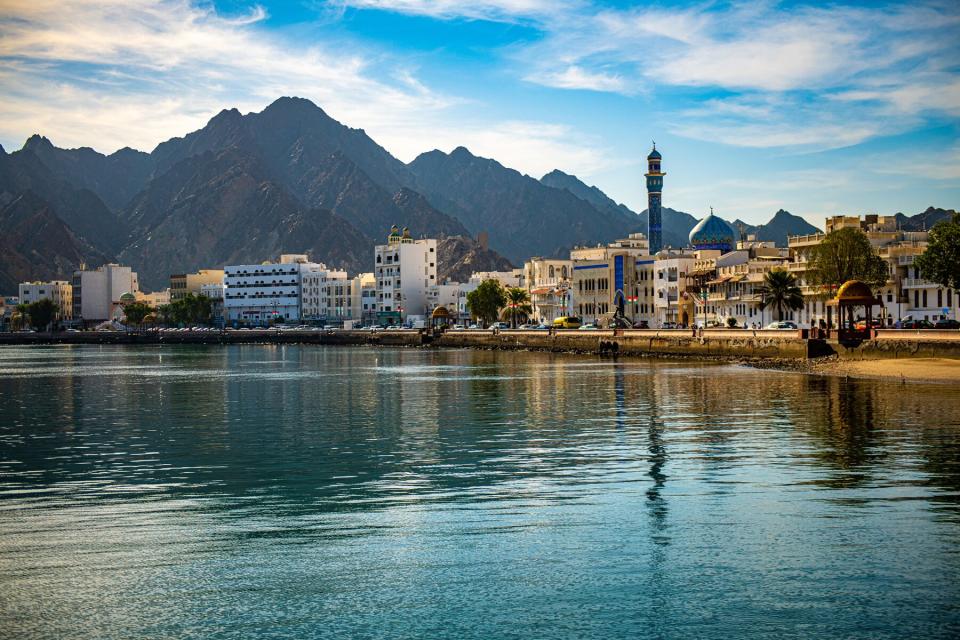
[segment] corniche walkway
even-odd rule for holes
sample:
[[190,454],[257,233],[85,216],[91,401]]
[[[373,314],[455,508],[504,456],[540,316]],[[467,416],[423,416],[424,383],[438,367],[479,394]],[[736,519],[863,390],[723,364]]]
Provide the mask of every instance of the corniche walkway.
[[850,360],[913,358],[937,358],[960,359],[960,330],[879,330],[873,339],[848,343],[827,339],[810,339],[799,330],[759,330],[709,329],[695,334],[690,330],[500,330],[465,330],[438,332],[426,330],[394,330],[370,331],[326,330],[304,331],[264,329],[260,330],[112,332],[0,333],[0,345],[59,344],[261,344],[266,343],[293,344],[399,346],[553,351],[557,352],[748,359],[783,359],[806,360],[831,356]]

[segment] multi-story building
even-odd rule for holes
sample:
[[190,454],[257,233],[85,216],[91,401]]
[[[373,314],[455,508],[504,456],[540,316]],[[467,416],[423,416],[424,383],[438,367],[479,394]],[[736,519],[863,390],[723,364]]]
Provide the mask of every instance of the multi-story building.
[[[774,269],[784,269],[788,257],[771,245],[739,243],[737,250],[714,258],[715,269],[711,279],[703,283],[698,299],[701,304],[698,309],[701,315],[698,325],[713,320],[725,326],[732,318],[739,327],[764,326],[766,322],[777,319],[771,310],[761,309],[759,289],[763,284],[766,273]],[[793,313],[785,309],[784,320],[793,320]]]
[[215,282],[202,285],[200,289],[199,295],[207,297],[211,300],[211,319],[214,325],[221,328],[225,326],[226,320],[224,314],[224,304],[225,286],[223,282]]
[[688,326],[696,323],[695,308],[697,297],[699,275],[695,273],[695,263],[706,258],[717,259],[721,252],[699,251],[693,252],[683,251],[663,250],[658,255],[654,266],[653,287],[655,294],[653,298],[654,316],[651,326],[662,326],[668,323]]
[[73,287],[68,281],[55,281],[41,282],[34,282],[19,283],[19,300],[24,304],[29,304],[44,299],[50,299],[57,307],[60,320],[70,320],[73,316]]
[[429,314],[427,292],[431,285],[437,284],[437,256],[435,239],[414,239],[407,227],[401,231],[393,225],[386,245],[375,246],[375,274],[377,281],[377,322],[384,324],[399,324],[412,317],[424,319]]
[[555,319],[573,314],[571,289],[573,265],[572,260],[554,259],[535,257],[524,263],[524,281],[531,298],[532,319],[549,324]]
[[490,280],[496,280],[505,288],[525,288],[525,282],[524,269],[520,268],[506,271],[489,271],[475,272],[471,274],[469,281],[478,284]]
[[183,298],[188,294],[199,295],[202,287],[208,284],[222,284],[224,277],[224,270],[220,269],[203,269],[193,273],[188,273],[174,274],[170,276],[170,298],[171,302],[175,302]]
[[113,264],[106,264],[93,271],[81,268],[73,273],[72,281],[73,303],[73,318],[88,325],[114,319],[120,315],[121,296],[128,294],[135,296],[139,290],[137,274],[130,267]]
[[352,292],[352,305],[354,309],[354,318],[366,325],[375,323],[377,315],[377,280],[375,274],[371,273],[362,273],[355,277]]
[[877,292],[882,305],[876,317],[885,324],[892,325],[899,319],[910,317],[933,321],[945,318],[960,319],[955,292],[923,279],[914,265],[915,258],[923,253],[927,245],[928,235],[926,231],[901,231],[895,217],[869,214],[864,216],[834,216],[826,220],[826,233],[792,236],[788,240],[790,260],[786,267],[797,277],[805,298],[804,308],[794,316],[803,327],[827,317],[826,301],[831,294],[813,285],[809,276],[811,251],[825,239],[826,234],[844,228],[856,228],[863,232],[877,253],[888,265],[888,280]]
[[571,301],[572,313],[592,322],[607,323],[622,308],[625,319],[633,324],[643,321],[649,323],[655,318],[653,269],[655,258],[649,255],[649,246],[643,234],[631,234],[628,238],[595,247],[579,247],[571,250]]
[[337,323],[350,316],[350,295],[351,283],[345,271],[330,269],[323,264],[315,263],[304,263],[301,273],[301,317],[305,320]]
[[137,301],[142,302],[154,308],[158,308],[171,303],[171,298],[170,289],[168,288],[162,290],[150,293],[142,292],[137,292],[135,295]]
[[286,254],[281,256],[279,263],[265,263],[254,265],[236,265],[224,267],[224,316],[227,323],[237,325],[254,325],[263,326],[275,321],[299,321],[301,316],[301,274],[315,266],[303,254]]

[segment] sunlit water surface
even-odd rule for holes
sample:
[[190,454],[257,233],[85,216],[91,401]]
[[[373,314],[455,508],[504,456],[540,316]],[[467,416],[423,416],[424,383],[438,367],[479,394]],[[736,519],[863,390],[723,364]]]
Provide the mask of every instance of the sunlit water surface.
[[553,354],[271,346],[225,347],[44,347],[0,349],[0,636],[12,638],[645,638],[944,638],[960,636],[960,387],[831,379],[713,364],[606,360]]

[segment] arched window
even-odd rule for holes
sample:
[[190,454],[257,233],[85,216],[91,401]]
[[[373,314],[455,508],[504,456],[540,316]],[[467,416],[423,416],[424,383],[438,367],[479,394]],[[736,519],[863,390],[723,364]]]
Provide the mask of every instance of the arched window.
[[549,268],[549,278],[554,278],[555,276],[555,269],[553,265],[552,264]]
[[568,277],[568,273],[566,265],[561,268],[561,275],[564,280]]

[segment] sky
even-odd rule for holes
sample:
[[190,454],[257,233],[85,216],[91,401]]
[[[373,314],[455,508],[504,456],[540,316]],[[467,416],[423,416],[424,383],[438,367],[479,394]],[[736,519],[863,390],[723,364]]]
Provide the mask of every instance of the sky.
[[283,94],[309,98],[346,126],[361,128],[403,162],[435,148],[449,152],[459,145],[537,178],[555,168],[575,175],[638,212],[645,208],[644,165],[653,140],[663,155],[664,205],[702,217],[713,207],[722,217],[761,224],[782,207],[820,226],[829,214],[917,213],[929,206],[960,209],[960,1],[868,3],[730,2],[624,2],[612,0],[296,0],[282,2],[159,0],[2,0],[0,14],[0,143],[10,153],[36,132],[62,147],[90,146],[106,154],[124,146],[149,151],[160,142],[199,128],[224,107],[257,112]]

